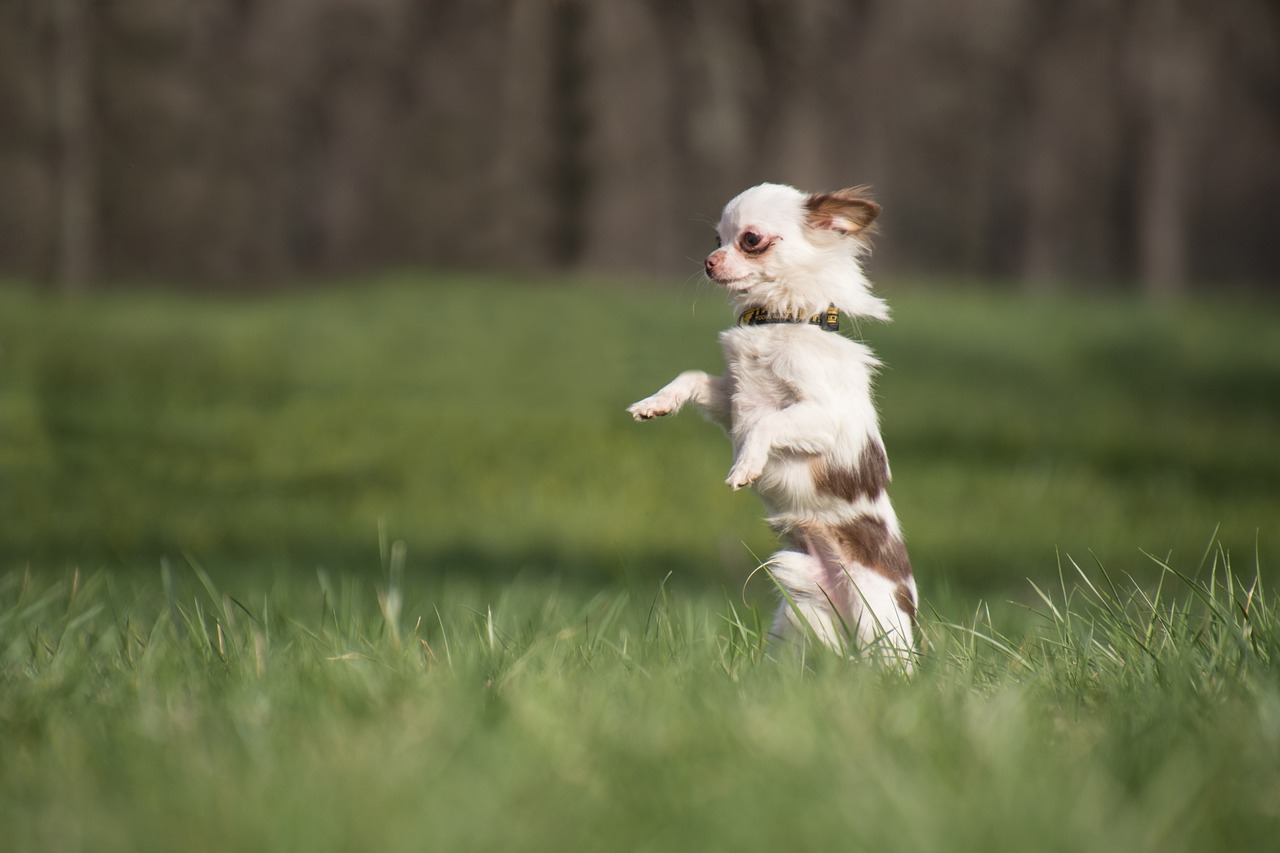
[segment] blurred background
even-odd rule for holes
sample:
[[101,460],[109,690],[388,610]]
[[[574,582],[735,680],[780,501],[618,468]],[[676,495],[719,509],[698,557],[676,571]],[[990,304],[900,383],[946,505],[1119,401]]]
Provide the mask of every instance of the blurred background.
[[1135,573],[1172,554],[1193,571],[1219,546],[1265,574],[1280,543],[1280,239],[1280,6],[1272,0],[952,0],[683,0],[3,0],[0,4],[0,503],[0,567],[115,566],[154,572],[156,558],[202,560],[217,569],[379,566],[379,539],[403,539],[422,570],[507,578],[524,570],[601,580],[677,576],[735,588],[774,547],[756,501],[723,488],[728,444],[694,416],[636,427],[621,410],[689,366],[718,370],[722,301],[699,277],[721,205],[741,189],[767,179],[819,190],[868,183],[885,206],[871,276],[895,309],[895,324],[858,330],[887,362],[880,399],[899,508],[925,591],[1025,589],[1024,578],[1055,575],[1066,553]]
[[999,278],[1042,289],[1070,281],[1163,294],[1202,284],[1274,288],[1280,253],[1280,6],[1270,0],[1053,0],[861,0],[618,0],[6,0],[0,7],[0,246],[0,271],[75,288],[96,281],[140,280],[249,289],[403,265],[690,274],[711,238],[703,224],[743,187],[768,179],[814,189],[869,183],[886,203],[877,267],[882,272]]

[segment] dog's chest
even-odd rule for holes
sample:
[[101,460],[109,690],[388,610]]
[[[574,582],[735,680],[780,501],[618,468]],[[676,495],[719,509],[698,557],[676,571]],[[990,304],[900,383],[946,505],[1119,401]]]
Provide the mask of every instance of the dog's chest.
[[748,329],[733,329],[724,333],[721,338],[731,395],[731,406],[735,428],[755,421],[766,414],[785,408],[800,399],[801,391],[785,370],[779,371],[780,349],[788,343],[772,330]]
[[871,395],[871,380],[878,362],[865,346],[834,334],[800,326],[771,326],[767,327],[735,327],[722,333],[721,338],[731,399],[732,432],[736,435],[750,428],[763,417],[802,401],[819,403],[829,411],[831,423],[841,423],[853,436],[875,432],[877,420]]

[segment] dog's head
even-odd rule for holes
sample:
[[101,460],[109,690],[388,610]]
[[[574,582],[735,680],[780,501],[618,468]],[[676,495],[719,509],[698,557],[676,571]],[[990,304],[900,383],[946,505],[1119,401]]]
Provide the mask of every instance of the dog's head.
[[857,259],[869,248],[868,237],[881,208],[858,188],[810,195],[784,185],[762,184],[740,194],[726,205],[717,227],[719,247],[705,259],[706,276],[729,290],[738,309],[763,306],[772,310],[817,313],[833,303],[848,315],[887,319],[887,306],[873,295]]

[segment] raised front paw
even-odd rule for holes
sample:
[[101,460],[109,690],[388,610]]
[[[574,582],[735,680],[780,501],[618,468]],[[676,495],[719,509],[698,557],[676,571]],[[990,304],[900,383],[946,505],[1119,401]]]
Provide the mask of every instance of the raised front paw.
[[739,455],[729,473],[725,483],[735,490],[752,485],[761,476],[768,456],[767,452],[754,451],[750,452],[744,449]]
[[677,408],[673,401],[666,395],[659,393],[631,405],[627,410],[636,421],[645,421],[670,414]]

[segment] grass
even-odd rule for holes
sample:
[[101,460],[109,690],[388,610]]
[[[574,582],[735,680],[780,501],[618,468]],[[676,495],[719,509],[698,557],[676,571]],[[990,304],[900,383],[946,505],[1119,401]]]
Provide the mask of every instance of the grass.
[[13,573],[0,582],[0,718],[4,727],[0,809],[9,850],[708,849],[1149,850],[1266,849],[1280,827],[1279,609],[1273,595],[1232,573],[1220,551],[1199,581],[1166,567],[1155,591],[1066,567],[1060,589],[1043,592],[1013,640],[980,613],[962,624],[926,617],[927,648],[912,679],[815,648],[775,648],[762,641],[759,613],[732,600],[677,596],[663,587],[584,594],[545,580],[515,582],[491,599],[461,581],[426,585],[398,571],[393,554],[376,588],[345,577],[283,582],[244,601],[220,589],[199,566],[168,566],[152,580],[75,573],[55,580]]
[[714,333],[725,313],[718,297],[662,287],[436,277],[398,277],[345,289],[235,301],[136,292],[61,302],[19,287],[0,288],[0,818],[6,850],[557,849],[1229,850],[1267,848],[1280,830],[1280,605],[1273,594],[1280,505],[1280,344],[1270,306],[1202,302],[1158,309],[1120,300],[1035,301],[938,288],[886,287],[897,321],[860,330],[888,365],[878,386],[896,501],[920,580],[925,645],[912,678],[810,647],[776,648],[764,642],[768,590],[747,574],[774,547],[754,501],[721,485],[730,460],[723,437],[693,416],[635,426],[621,410],[685,367],[719,368]]
[[[15,288],[0,291],[0,566],[150,567],[192,552],[214,573],[328,569],[355,572],[368,565],[382,523],[424,571],[508,578],[521,570],[606,583],[674,576],[678,583],[737,587],[774,544],[755,499],[722,486],[731,459],[723,436],[693,415],[637,426],[622,410],[685,367],[721,367],[715,336],[726,311],[718,295],[669,287],[402,277],[330,291],[238,301],[133,293],[65,303]],[[934,595],[1026,591],[1025,577],[1042,577],[1060,551],[1133,572],[1150,572],[1139,551],[1195,560],[1212,530],[1236,553],[1274,554],[1280,545],[1280,452],[1280,340],[1268,306],[1201,303],[1159,310],[1121,300],[1033,301],[939,288],[889,285],[896,321],[860,330],[888,365],[878,383],[883,429],[895,473],[892,493],[922,582]]]

